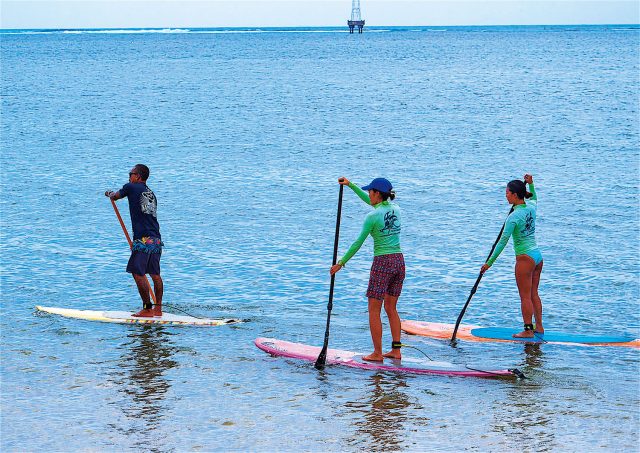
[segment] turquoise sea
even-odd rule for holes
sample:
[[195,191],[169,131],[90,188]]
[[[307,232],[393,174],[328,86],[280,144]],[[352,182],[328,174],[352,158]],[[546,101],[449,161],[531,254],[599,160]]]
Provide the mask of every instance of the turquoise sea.
[[[446,342],[404,335],[402,339],[437,360],[519,368],[530,378],[520,381],[406,375],[331,367],[320,373],[311,364],[267,356],[252,344],[259,335],[321,346],[325,327],[339,176],[364,184],[381,175],[393,181],[404,216],[403,243],[408,275],[399,304],[401,318],[454,323],[509,209],[503,194],[506,181],[533,173],[539,198],[537,238],[545,260],[541,289],[547,331],[640,336],[640,133],[639,26],[367,28],[362,36],[337,29],[2,30],[0,195],[1,391],[0,448],[4,451],[318,451],[636,451],[640,430],[640,351],[627,348],[459,342],[456,348]],[[149,184],[158,197],[161,229],[166,246],[162,260],[166,303],[201,316],[244,318],[248,323],[206,329],[106,324],[35,314],[35,305],[91,309],[137,310],[140,305],[133,280],[125,272],[129,249],[104,190],[121,188],[132,165],[140,161],[152,168]],[[367,352],[370,348],[365,294],[372,249],[370,240],[337,276],[329,347]],[[510,244],[472,298],[464,323],[518,328],[521,322]],[[368,208],[348,190],[342,208],[340,254],[355,240]],[[126,200],[118,203],[128,225]],[[421,357],[417,351],[406,349],[405,357]],[[391,341],[385,320],[385,345]]]

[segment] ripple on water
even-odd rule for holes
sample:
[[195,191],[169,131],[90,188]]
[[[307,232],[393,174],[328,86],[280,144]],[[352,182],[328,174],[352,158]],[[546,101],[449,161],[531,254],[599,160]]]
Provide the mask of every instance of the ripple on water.
[[[529,378],[522,381],[400,375],[331,367],[320,373],[309,363],[270,357],[252,345],[257,336],[269,336],[316,345],[323,344],[340,174],[362,185],[375,176],[388,176],[396,188],[404,220],[402,241],[408,272],[399,306],[401,317],[454,323],[505,218],[504,183],[529,171],[535,175],[540,200],[537,237],[545,259],[541,290],[548,330],[640,336],[638,261],[639,244],[631,226],[638,224],[637,143],[637,30],[615,30],[609,27],[534,28],[452,28],[443,33],[377,32],[353,41],[343,33],[3,34],[3,105],[0,201],[2,228],[0,282],[2,289],[2,451],[121,450],[181,451],[508,450],[525,444],[530,450],[636,450],[639,424],[638,350],[550,345],[449,343],[411,336],[402,338],[437,360],[520,368]],[[204,329],[100,324],[34,313],[35,305],[131,311],[140,305],[133,280],[124,273],[129,248],[103,190],[120,188],[132,163],[149,162],[152,173],[149,183],[158,196],[164,248],[165,303],[198,315],[251,319],[243,324]],[[371,249],[370,240],[336,277],[329,347],[369,351],[366,290]],[[513,257],[510,245],[482,281],[465,314],[465,324],[520,326],[518,291],[513,280]],[[346,190],[342,206],[340,254],[357,236],[368,207]],[[119,201],[120,212],[127,218],[127,201]]]

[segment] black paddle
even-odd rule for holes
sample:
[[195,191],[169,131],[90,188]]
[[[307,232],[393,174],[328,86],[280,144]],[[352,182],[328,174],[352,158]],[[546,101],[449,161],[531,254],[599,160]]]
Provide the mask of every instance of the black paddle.
[[[460,324],[468,306],[472,297],[473,297],[483,276],[483,272],[480,272],[476,281],[466,302],[457,319],[453,333],[450,341],[452,344],[455,343],[457,332]],[[506,222],[505,220],[496,240],[493,245],[489,253],[485,262],[490,258],[504,230]],[[508,215],[510,215],[514,209],[513,205],[510,210]]]
[[[321,370],[325,367],[329,336],[330,319],[331,313],[335,279],[335,273],[331,277],[329,296],[329,299],[327,307],[328,313],[323,347],[315,363],[315,368]],[[337,259],[341,211],[343,191],[343,185],[340,185],[338,205],[336,223],[334,245],[333,258],[332,265],[336,265]]]

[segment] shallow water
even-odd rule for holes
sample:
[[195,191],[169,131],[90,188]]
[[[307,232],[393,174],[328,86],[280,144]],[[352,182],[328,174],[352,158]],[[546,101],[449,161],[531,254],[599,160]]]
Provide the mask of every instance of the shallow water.
[[[640,336],[639,227],[638,29],[619,27],[450,28],[445,32],[382,30],[357,36],[329,30],[325,33],[14,33],[2,35],[1,274],[2,310],[2,451],[47,450],[250,451],[467,450],[580,451],[637,449],[640,399],[638,350],[552,345],[448,343],[408,336],[402,338],[440,361],[520,368],[530,379],[520,381],[401,375],[331,367],[319,374],[311,364],[267,356],[252,345],[258,335],[320,345],[323,339],[338,190],[336,178],[342,174],[361,184],[383,174],[393,181],[405,217],[402,244],[409,270],[399,308],[402,318],[454,323],[506,215],[504,183],[533,172],[539,197],[538,241],[545,259],[541,290],[548,330]],[[136,162],[146,162],[153,172],[149,182],[159,199],[159,217],[166,246],[162,261],[166,302],[198,315],[250,319],[247,323],[208,329],[112,325],[34,314],[34,305],[96,309],[133,310],[140,306],[132,279],[124,272],[129,250],[104,190],[119,188]],[[370,350],[365,296],[372,245],[368,242],[337,277],[331,328],[331,348]],[[514,326],[521,324],[510,244],[484,279],[464,319],[468,324]],[[358,233],[367,207],[346,190],[342,210],[340,249],[343,253]],[[126,200],[118,203],[127,220]]]

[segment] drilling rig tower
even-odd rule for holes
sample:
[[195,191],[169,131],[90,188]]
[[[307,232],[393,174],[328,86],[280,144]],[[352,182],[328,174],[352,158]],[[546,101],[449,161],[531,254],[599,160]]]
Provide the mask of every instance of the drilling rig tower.
[[355,27],[358,27],[358,33],[362,33],[365,22],[361,17],[360,0],[352,0],[352,8],[351,17],[348,21],[349,32],[353,35]]

